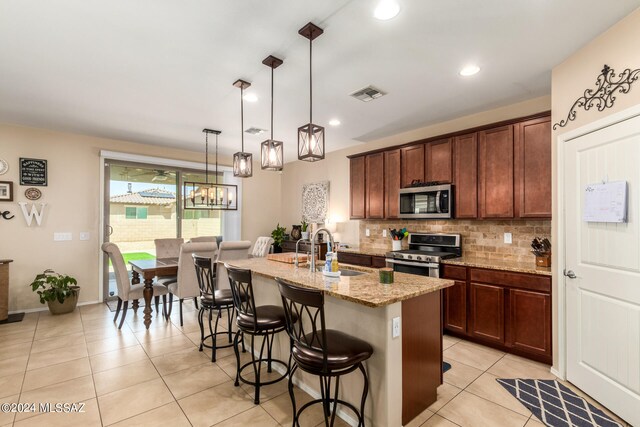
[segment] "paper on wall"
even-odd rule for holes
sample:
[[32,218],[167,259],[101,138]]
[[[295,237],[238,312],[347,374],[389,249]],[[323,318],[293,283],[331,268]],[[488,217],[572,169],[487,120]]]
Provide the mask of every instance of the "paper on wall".
[[587,222],[600,222],[621,223],[627,221],[627,181],[617,181],[606,183],[590,184],[585,187],[584,194],[583,220]]

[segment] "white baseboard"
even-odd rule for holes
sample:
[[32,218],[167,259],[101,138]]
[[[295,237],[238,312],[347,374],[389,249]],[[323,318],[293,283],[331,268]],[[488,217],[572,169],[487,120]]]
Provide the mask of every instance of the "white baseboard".
[[[47,305],[43,305],[42,307],[38,308],[27,309],[21,310],[17,310],[9,311],[9,313],[7,314],[26,313],[30,313],[44,311],[48,311],[48,309]],[[82,306],[103,303],[103,301],[88,301],[90,302],[86,302],[78,303],[77,306]]]
[[[296,386],[308,394],[314,399],[321,399],[321,394],[313,388],[307,384],[303,382],[298,378],[294,377],[293,382],[295,386]],[[358,421],[351,416],[351,412],[346,411],[342,409],[338,409],[336,413],[340,418],[348,424],[355,427],[358,426]],[[273,364],[272,369],[284,375],[286,371],[285,367],[279,364]],[[254,355],[259,358],[259,352],[254,350]],[[245,346],[249,349],[250,344]],[[286,378],[281,381],[288,381]]]
[[562,380],[566,380],[567,379],[563,377],[558,370],[553,367],[551,367],[550,370],[551,373]]

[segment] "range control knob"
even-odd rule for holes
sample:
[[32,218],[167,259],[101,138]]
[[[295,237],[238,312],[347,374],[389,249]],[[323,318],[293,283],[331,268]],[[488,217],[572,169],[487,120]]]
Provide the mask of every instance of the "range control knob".
[[406,259],[412,259],[412,255],[406,255]]
[[416,256],[416,260],[421,260],[424,258],[421,256]]

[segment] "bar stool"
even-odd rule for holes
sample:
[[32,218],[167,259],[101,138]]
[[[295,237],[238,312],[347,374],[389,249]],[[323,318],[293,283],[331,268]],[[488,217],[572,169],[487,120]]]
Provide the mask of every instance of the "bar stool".
[[[228,274],[231,289],[237,313],[236,323],[238,328],[234,343],[237,365],[236,379],[234,385],[239,386],[241,382],[254,386],[255,392],[254,403],[259,405],[260,387],[278,382],[285,378],[290,373],[291,355],[288,363],[272,358],[273,342],[276,334],[286,330],[285,312],[281,306],[265,305],[256,307],[254,297],[251,278],[251,270],[235,268],[225,264]],[[244,343],[244,334],[251,335],[251,352],[252,360],[241,366],[238,346],[240,339]],[[279,364],[285,368],[285,373],[273,380],[267,381],[261,381],[261,370],[263,361],[267,363],[267,372],[272,373],[272,364]],[[254,376],[255,382],[242,377],[242,371],[253,365]],[[256,360],[254,341],[256,335],[263,338],[258,358]],[[264,356],[265,344],[267,349],[266,359]]]
[[[198,317],[201,335],[201,342],[199,347],[199,351],[203,351],[203,347],[212,349],[212,362],[216,362],[216,350],[233,346],[231,321],[235,307],[232,295],[231,290],[227,289],[223,289],[219,290],[215,289],[216,280],[215,267],[211,258],[196,255],[192,254],[193,260],[195,267],[197,279],[200,291],[200,307]],[[217,332],[218,322],[224,309],[227,311],[227,332]],[[210,335],[204,336],[204,312],[208,311],[208,320]],[[217,345],[217,337],[220,336],[228,335],[228,345]],[[215,323],[215,328],[211,328],[212,315],[214,310],[217,311]],[[211,345],[205,343],[211,337]]]
[[[339,403],[351,409],[358,417],[358,426],[364,427],[364,410],[369,384],[363,362],[371,357],[373,349],[369,343],[337,330],[326,329],[324,309],[324,296],[322,291],[298,287],[276,278],[281,295],[286,317],[287,331],[293,341],[292,355],[293,361],[288,386],[293,408],[293,426],[297,426],[302,412],[313,404],[322,403],[324,410],[325,424],[333,426],[335,421],[337,405]],[[319,377],[322,398],[308,402],[297,411],[293,387],[293,375],[298,368],[308,373]],[[364,380],[364,386],[359,411],[354,405],[338,398],[340,377],[357,369],[361,370]],[[335,395],[331,396],[331,379],[335,377]]]

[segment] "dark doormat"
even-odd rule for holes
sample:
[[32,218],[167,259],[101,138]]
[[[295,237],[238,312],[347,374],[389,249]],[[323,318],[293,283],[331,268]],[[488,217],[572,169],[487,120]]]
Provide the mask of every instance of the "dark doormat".
[[443,362],[442,372],[445,373],[449,370],[451,369],[452,365],[446,362]]
[[22,321],[26,313],[22,312],[20,313],[9,314],[7,319],[0,321],[0,324],[4,324],[20,322]]
[[623,427],[599,409],[590,404],[567,387],[554,380],[514,379],[499,379],[498,382],[536,416],[545,425],[555,427],[601,427]]

